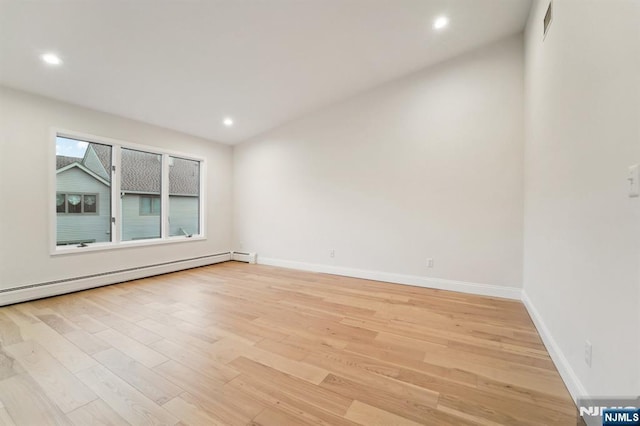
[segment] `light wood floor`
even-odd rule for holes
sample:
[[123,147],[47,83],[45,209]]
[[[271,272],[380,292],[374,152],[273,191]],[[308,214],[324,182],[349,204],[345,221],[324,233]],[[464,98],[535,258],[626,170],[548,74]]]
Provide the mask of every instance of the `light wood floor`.
[[518,302],[320,274],[231,262],[2,308],[0,312],[0,425],[97,424],[288,425],[496,425],[577,424],[576,409],[522,304]]

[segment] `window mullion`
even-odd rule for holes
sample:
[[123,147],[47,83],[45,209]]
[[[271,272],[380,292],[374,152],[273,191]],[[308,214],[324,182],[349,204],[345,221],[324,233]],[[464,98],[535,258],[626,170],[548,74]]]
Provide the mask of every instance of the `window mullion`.
[[199,161],[199,192],[198,196],[199,204],[199,235],[205,236],[205,226],[206,222],[205,217],[205,198],[206,182],[205,178],[206,174],[206,167],[204,161]]
[[161,191],[161,238],[166,240],[169,236],[169,226],[168,222],[169,218],[169,154],[162,154],[162,168]]
[[121,240],[122,234],[121,189],[121,147],[113,144],[112,149],[112,165],[111,177],[112,189],[111,196],[112,200],[111,205],[112,211],[111,216],[116,221],[111,223],[112,237],[112,243],[119,243]]

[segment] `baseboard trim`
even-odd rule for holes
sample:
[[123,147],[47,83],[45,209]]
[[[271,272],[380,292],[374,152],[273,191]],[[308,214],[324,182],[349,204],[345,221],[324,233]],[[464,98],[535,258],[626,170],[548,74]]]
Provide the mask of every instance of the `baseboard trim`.
[[364,279],[428,288],[460,292],[478,295],[516,300],[521,300],[521,289],[517,288],[477,283],[450,280],[392,273],[366,270],[302,262],[293,261],[257,256],[257,263],[260,264],[314,272],[318,272]]
[[0,306],[7,305],[79,291],[93,288],[172,272],[229,261],[231,260],[231,252],[179,260],[106,273],[72,279],[58,281],[50,283],[42,283],[8,290],[0,294]]
[[533,304],[527,293],[523,289],[522,294],[522,301],[528,312],[537,330],[561,377],[573,399],[577,403],[578,398],[583,398],[588,395],[586,390],[547,327],[540,314]]

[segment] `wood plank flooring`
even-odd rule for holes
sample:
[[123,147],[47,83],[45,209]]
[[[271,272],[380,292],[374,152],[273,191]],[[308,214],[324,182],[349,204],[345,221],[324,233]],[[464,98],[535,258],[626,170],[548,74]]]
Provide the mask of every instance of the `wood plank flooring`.
[[521,302],[232,262],[216,265],[0,308],[0,425],[97,424],[212,425],[577,425],[576,409]]

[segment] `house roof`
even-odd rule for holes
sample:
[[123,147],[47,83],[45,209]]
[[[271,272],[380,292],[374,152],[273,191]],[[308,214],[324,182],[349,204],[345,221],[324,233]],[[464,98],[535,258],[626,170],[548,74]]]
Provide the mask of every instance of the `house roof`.
[[[121,161],[121,190],[125,192],[146,193],[161,193],[161,155],[127,149],[123,149]],[[175,157],[171,157],[169,173],[169,194],[174,195],[184,195],[195,196],[199,195],[199,162]],[[111,167],[111,150],[109,146],[94,143],[90,143],[83,158],[56,155],[56,169],[59,170],[73,163],[77,163],[99,176],[109,176],[108,171]],[[88,161],[90,150],[94,152],[100,163]]]
[[169,193],[176,195],[199,195],[200,179],[200,165],[198,161],[189,160],[175,157],[171,157],[173,163],[170,163],[169,174]]
[[123,149],[121,159],[121,190],[126,192],[128,191],[148,193],[161,193],[161,178],[162,172],[161,159],[160,155],[135,150]]
[[[111,165],[111,147],[106,145],[99,144],[93,143],[88,144],[93,150],[103,166],[105,170],[109,170]],[[87,154],[85,152],[85,159]],[[88,153],[88,148],[87,151]]]
[[73,157],[58,155],[56,157],[56,170],[58,170],[71,164],[75,162],[80,163],[82,162],[82,158]]

